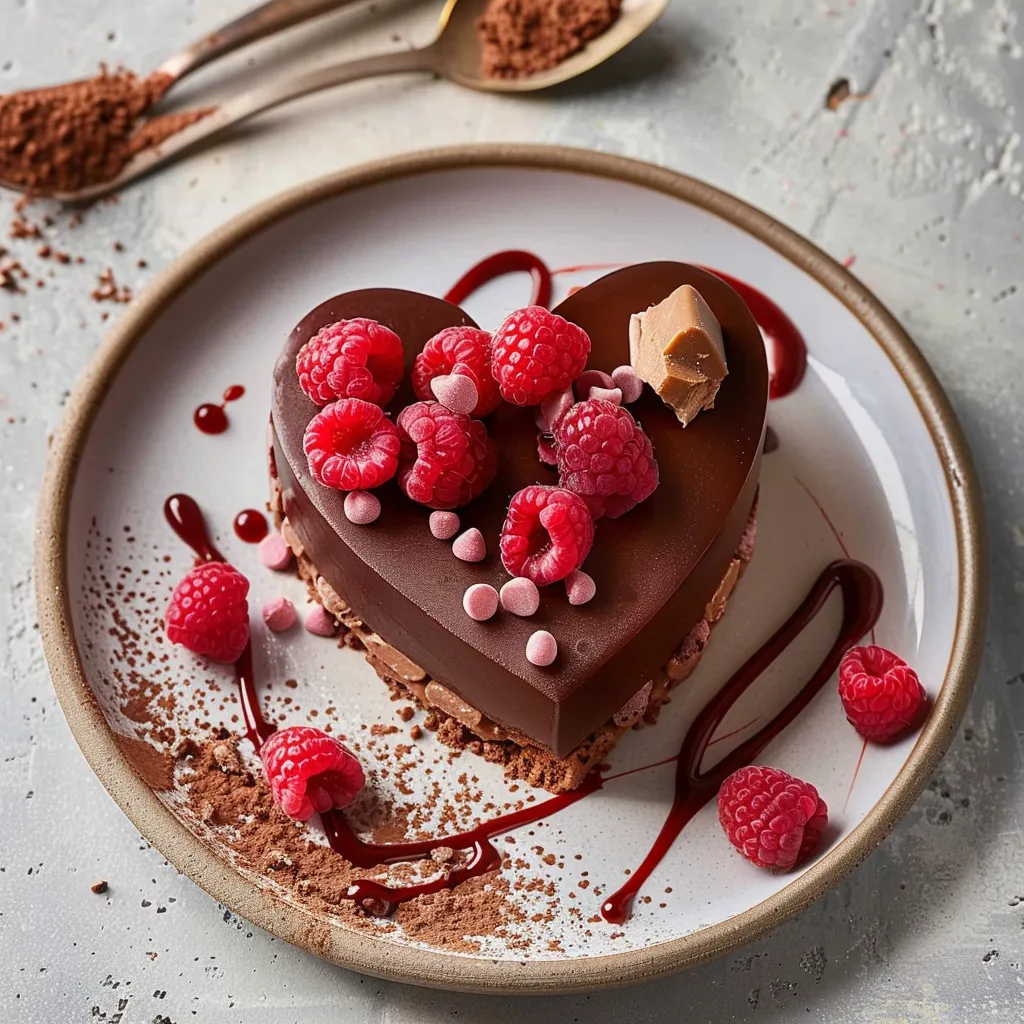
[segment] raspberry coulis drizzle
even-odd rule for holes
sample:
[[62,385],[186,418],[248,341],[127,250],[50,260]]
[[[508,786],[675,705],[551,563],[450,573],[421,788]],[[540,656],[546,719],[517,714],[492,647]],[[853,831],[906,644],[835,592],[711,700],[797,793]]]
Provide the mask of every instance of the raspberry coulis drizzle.
[[[195,500],[187,494],[178,493],[171,496],[164,503],[165,519],[180,539],[189,546],[200,560],[210,562],[222,562],[227,561],[210,539],[201,510]],[[276,726],[266,721],[260,710],[253,669],[251,639],[235,664],[235,673],[246,736],[258,751],[266,739],[276,731]]]
[[[786,313],[764,293],[739,279],[711,267],[702,267],[727,283],[743,298],[759,327],[772,345],[774,366],[770,386],[770,398],[777,399],[792,393],[800,383],[806,370],[807,350],[803,335]],[[464,274],[445,296],[446,301],[459,304],[485,284],[505,274],[520,271],[530,271],[534,287],[531,304],[547,306],[550,302],[553,274],[564,274],[587,270],[623,268],[629,264],[587,264],[550,270],[538,256],[520,249],[499,252],[485,258]]]
[[243,385],[231,385],[223,392],[221,404],[205,403],[196,408],[193,417],[194,424],[201,432],[212,435],[220,434],[226,431],[229,425],[226,409],[227,404],[241,398],[245,392]]
[[234,532],[240,539],[247,543],[257,544],[269,533],[269,527],[265,515],[257,509],[245,509],[237,514],[233,523]]

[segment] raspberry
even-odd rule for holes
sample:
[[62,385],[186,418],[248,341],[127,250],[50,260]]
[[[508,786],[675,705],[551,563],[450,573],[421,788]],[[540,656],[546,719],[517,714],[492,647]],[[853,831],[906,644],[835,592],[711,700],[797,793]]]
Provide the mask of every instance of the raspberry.
[[540,306],[532,306],[512,312],[500,326],[493,336],[491,370],[505,401],[521,406],[538,405],[548,394],[566,389],[582,373],[591,349],[590,339],[583,329]]
[[493,480],[497,470],[497,456],[484,424],[464,414],[454,413],[435,401],[421,401],[406,407],[398,416],[397,424],[401,447],[398,483],[408,498],[435,509],[451,509],[464,505],[478,497]]
[[357,398],[384,407],[390,402],[404,374],[404,356],[401,339],[392,331],[372,319],[358,318],[327,325],[302,346],[296,358],[296,370],[302,390],[317,405],[322,406],[339,398]]
[[343,808],[353,802],[365,784],[364,772],[358,760],[341,742],[316,728],[305,726],[293,726],[275,732],[263,745],[260,752],[264,772],[274,800],[288,816],[301,821],[308,820],[314,813]]
[[205,562],[191,569],[175,588],[165,614],[165,625],[168,638],[174,643],[179,643],[194,653],[206,656],[218,662],[231,663],[240,657],[249,639],[249,625],[247,595],[250,583],[238,570],[223,562]]
[[790,869],[814,850],[828,822],[827,806],[820,798],[814,786],[776,768],[764,766],[747,766],[733,773],[723,783],[718,796],[719,819],[730,841],[743,856],[757,866],[782,871]]
[[876,646],[854,647],[845,654],[839,669],[839,694],[848,720],[861,736],[873,741],[882,742],[895,738],[917,724],[927,704],[927,695],[917,675],[901,658],[884,648]]
[[658,486],[659,474],[651,443],[640,425],[626,409],[599,399],[591,399],[573,405],[559,422],[554,433],[561,486],[581,496],[595,519],[605,516],[617,518],[648,497]]
[[306,428],[303,444],[311,475],[322,485],[346,491],[367,490],[377,487],[393,477],[398,467],[400,441],[395,425],[387,418],[379,406],[354,398],[343,398],[327,406],[314,416]]
[[430,339],[416,357],[412,373],[413,388],[418,398],[428,401],[434,398],[430,385],[432,379],[441,375],[459,374],[469,377],[476,386],[479,398],[471,416],[481,417],[493,412],[501,402],[501,394],[491,371],[491,335],[486,331],[466,326],[446,328]]
[[593,520],[587,506],[580,497],[563,488],[541,485],[531,485],[519,491],[512,497],[500,537],[499,548],[503,565],[513,577],[525,577],[542,586],[564,579],[581,565],[590,551],[594,536]]

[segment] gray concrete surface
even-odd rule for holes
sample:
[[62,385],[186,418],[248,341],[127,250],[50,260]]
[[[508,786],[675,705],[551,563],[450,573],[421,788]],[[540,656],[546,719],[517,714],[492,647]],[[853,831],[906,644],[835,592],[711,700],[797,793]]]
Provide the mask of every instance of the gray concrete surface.
[[[676,0],[657,29],[598,73],[547,95],[514,101],[462,93],[446,84],[411,78],[359,85],[282,109],[224,143],[88,214],[81,227],[54,226],[56,244],[87,258],[50,278],[31,245],[16,247],[47,285],[22,297],[0,293],[0,668],[0,1019],[35,1024],[172,1024],[489,1021],[712,1021],[957,1022],[1024,1020],[1024,757],[1024,518],[1019,485],[1023,467],[1018,395],[1024,387],[1021,156],[1024,29],[1014,0]],[[28,541],[48,440],[68,392],[106,327],[89,293],[104,264],[136,288],[197,238],[252,202],[318,173],[416,146],[479,140],[549,141],[592,147],[660,162],[739,193],[846,260],[906,324],[946,385],[972,443],[984,488],[993,551],[992,614],[983,671],[963,728],[925,793],[891,837],[839,889],[762,941],[683,976],[621,992],[523,1002],[426,992],[365,978],[331,967],[239,921],[167,865],[138,835],[106,795],[75,747],[51,690],[35,627]],[[146,69],[179,45],[245,7],[245,0],[0,0],[0,91],[91,73],[100,59]],[[364,5],[198,76],[182,93],[210,95],[278,67],[426,41],[437,2]],[[840,75],[868,96],[830,112],[822,107],[827,88]],[[99,877],[111,882],[106,896],[89,892]],[[11,202],[0,197],[0,223],[6,224]]]

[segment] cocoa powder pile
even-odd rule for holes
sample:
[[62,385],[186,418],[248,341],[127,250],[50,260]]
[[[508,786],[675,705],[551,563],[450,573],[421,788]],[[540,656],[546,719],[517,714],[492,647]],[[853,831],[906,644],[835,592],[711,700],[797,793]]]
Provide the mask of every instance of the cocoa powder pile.
[[0,178],[31,192],[68,192],[110,180],[117,175],[132,156],[159,143],[211,112],[206,110],[169,114],[143,121],[146,114],[165,92],[173,80],[164,73],[141,78],[128,70],[109,71],[104,67],[95,77],[58,86],[0,96]]
[[583,48],[586,43],[605,32],[619,17],[622,0],[492,0],[476,24],[481,46],[483,73],[489,77],[508,79],[522,78],[556,66]]

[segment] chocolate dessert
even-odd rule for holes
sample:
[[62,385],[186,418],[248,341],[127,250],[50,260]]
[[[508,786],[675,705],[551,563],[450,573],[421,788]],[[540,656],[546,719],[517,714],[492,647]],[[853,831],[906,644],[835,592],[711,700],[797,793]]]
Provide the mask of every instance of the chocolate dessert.
[[[315,308],[293,331],[275,368],[272,413],[272,506],[305,580],[397,696],[410,697],[434,712],[442,739],[504,764],[507,774],[557,792],[575,787],[634,723],[653,720],[669,689],[691,673],[753,548],[754,512],[769,386],[764,346],[756,324],[739,296],[716,276],[680,263],[651,263],[616,271],[570,297],[553,311],[590,336],[589,366],[608,370],[629,363],[629,318],[659,303],[684,284],[697,289],[720,323],[728,370],[711,411],[683,430],[674,411],[647,389],[629,409],[650,438],[660,471],[660,483],[650,496],[622,518],[600,518],[585,570],[596,585],[595,597],[581,608],[570,604],[562,587],[541,587],[540,607],[529,619],[506,613],[480,623],[467,614],[462,595],[476,584],[500,589],[510,580],[495,547],[512,496],[529,485],[558,483],[556,472],[538,460],[538,430],[532,408],[501,402],[486,422],[498,456],[494,479],[479,497],[457,510],[463,530],[480,532],[487,550],[482,562],[463,562],[428,529],[429,510],[406,497],[393,480],[376,489],[381,514],[369,526],[349,520],[343,492],[315,481],[302,443],[317,409],[296,377],[296,357],[305,344],[331,323],[362,318],[392,330],[402,341],[407,372],[388,408],[397,412],[416,400],[411,384],[415,358],[430,338],[447,327],[475,327],[464,311],[440,299],[393,289],[371,289],[339,295]],[[561,650],[550,666],[533,665],[524,653],[532,634],[542,631],[556,638]]]

